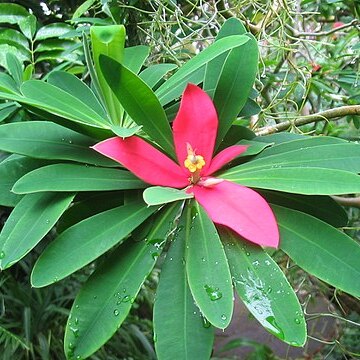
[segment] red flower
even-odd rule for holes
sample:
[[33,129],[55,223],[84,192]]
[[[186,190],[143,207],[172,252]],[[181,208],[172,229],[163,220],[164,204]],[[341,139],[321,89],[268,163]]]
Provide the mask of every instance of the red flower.
[[213,156],[218,126],[218,119],[216,111],[211,99],[204,91],[195,85],[189,84],[184,92],[178,113],[173,123],[173,136],[178,164],[141,138],[133,136],[124,139],[117,137],[111,138],[95,145],[94,149],[104,155],[117,161],[145,182],[154,185],[178,188],[186,188],[186,193],[192,193],[196,199],[215,223],[227,226],[249,241],[263,246],[277,247],[279,242],[279,234],[277,224],[272,211],[267,202],[257,193],[252,189],[221,179],[210,176],[246,150],[248,146],[234,145]]

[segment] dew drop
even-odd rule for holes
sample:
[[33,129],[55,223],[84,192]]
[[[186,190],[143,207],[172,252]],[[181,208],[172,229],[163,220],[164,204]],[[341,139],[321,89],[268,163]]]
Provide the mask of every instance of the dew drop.
[[70,350],[74,350],[75,349],[75,345],[74,344],[70,342],[68,346],[68,347]]
[[301,322],[302,321],[298,318],[295,318],[295,322],[296,324],[300,324]]
[[115,309],[113,312],[115,316],[118,316],[119,314],[119,310]]
[[222,294],[219,290],[219,288],[210,286],[209,285],[205,285],[204,288],[211,301],[215,301],[220,299],[222,298]]
[[122,302],[129,302],[131,299],[129,295],[127,295],[123,297]]
[[79,305],[76,305],[75,308],[78,309],[79,309]]
[[75,325],[78,325],[79,321],[78,317],[77,319],[76,317],[74,320]]
[[258,266],[259,265],[259,261],[257,260],[255,261],[254,261],[251,263],[255,266]]
[[224,314],[222,314],[221,317],[222,320],[225,321],[227,320],[227,316]]
[[2,251],[0,253],[0,259],[3,259],[5,257],[5,253],[6,252]]

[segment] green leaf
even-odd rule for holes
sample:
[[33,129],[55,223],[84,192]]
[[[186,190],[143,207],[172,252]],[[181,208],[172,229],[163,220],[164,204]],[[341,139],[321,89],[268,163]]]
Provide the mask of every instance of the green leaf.
[[18,110],[20,106],[15,102],[6,102],[8,103],[0,104],[0,122],[4,121],[5,120]]
[[73,14],[71,19],[73,20],[78,18],[80,17],[92,7],[96,1],[97,0],[87,0],[81,4],[75,11]]
[[23,195],[18,195],[12,192],[11,190],[16,181],[28,172],[33,170],[39,167],[50,163],[43,160],[38,160],[20,156],[16,155],[13,155],[4,160],[0,164],[0,205],[5,206],[14,207],[21,199]]
[[185,255],[184,223],[179,225],[177,234],[171,245],[162,268],[158,287],[156,293],[156,299],[154,305],[154,335],[156,352],[159,360],[168,359],[184,359],[188,360],[209,359],[211,354],[214,335],[214,329],[202,315],[195,303],[190,291],[187,281],[185,264],[183,260]]
[[[29,48],[29,43],[27,39],[23,34],[18,31],[17,30],[4,28],[0,28],[0,42],[3,42],[16,47],[20,47],[24,50],[28,50]],[[24,21],[25,20],[31,17],[26,17],[28,18],[24,18]]]
[[232,181],[241,185],[263,189],[275,190],[293,193],[297,193],[307,195],[328,195],[357,193],[360,192],[360,177],[352,173],[340,170],[316,168],[273,168],[242,172],[237,171],[242,165],[228,170],[221,174],[221,178]]
[[213,59],[231,49],[239,47],[246,43],[250,39],[244,35],[233,35],[217,41],[213,44],[194,57],[185,64],[161,86],[157,89],[156,93],[162,105],[166,105],[174,99],[180,96],[185,88],[191,77],[201,68]]
[[144,203],[140,202],[121,206],[98,214],[86,219],[64,231],[52,242],[48,246],[38,259],[33,269],[31,277],[31,282],[34,287],[40,287],[45,286],[62,279],[94,260],[114,246],[125,240],[129,234],[157,209],[154,207],[146,207]]
[[213,100],[218,113],[219,122],[219,126],[217,138],[217,144],[219,145],[246,102],[254,83],[258,65],[258,49],[256,40],[253,36],[249,34],[249,41],[242,46],[231,51],[227,57],[222,69],[221,74],[217,83]]
[[216,327],[221,328],[227,327],[231,320],[233,309],[233,292],[230,272],[225,253],[215,226],[206,213],[197,202],[192,202],[186,210],[186,225],[185,229],[186,233],[186,257],[185,255],[187,277],[190,289],[197,305],[207,320]]
[[[7,74],[0,72],[0,91],[11,94],[19,94],[19,91],[16,83],[14,79]],[[7,95],[9,94],[4,94],[3,98],[7,99]]]
[[136,74],[138,74],[145,61],[149,55],[150,48],[148,46],[142,45],[137,45],[139,46],[128,47],[124,49],[124,58],[122,62],[120,61],[123,65]]
[[360,259],[360,245],[355,241],[345,234],[322,221],[311,216],[298,211],[273,205],[272,207],[278,222],[280,233],[280,248],[292,258],[295,263],[306,271],[333,286],[355,296],[360,296],[360,283],[353,280],[359,278],[360,274],[359,257]]
[[119,63],[109,57],[101,56],[100,63],[103,74],[109,85],[128,114],[134,120],[137,125],[142,125],[145,132],[154,140],[170,155],[174,154],[171,129],[166,117],[165,113],[156,96],[153,92],[139,77]]
[[23,49],[22,47],[18,45],[14,46],[7,44],[1,44],[1,41],[0,44],[0,65],[9,70],[7,66],[6,55],[10,53],[11,53],[18,58],[18,60],[22,63],[26,61],[30,61],[30,56],[28,51]]
[[256,101],[250,98],[248,98],[244,106],[238,115],[239,117],[250,118],[251,116],[259,114],[261,112],[261,108]]
[[10,3],[4,3],[0,4],[0,23],[5,23],[16,24],[24,18],[29,16],[30,15],[28,11],[23,7],[19,5]]
[[123,25],[113,25],[109,26],[95,26],[91,27],[90,31],[93,55],[95,71],[96,71],[97,78],[109,115],[113,123],[118,125],[122,125],[123,109],[117,98],[108,84],[106,78],[101,70],[100,57],[105,55],[120,63],[124,60],[124,48],[126,33]]
[[41,27],[36,34],[35,39],[35,41],[44,40],[44,39],[53,38],[57,38],[62,35],[74,29],[69,25],[61,22],[57,23],[54,23]]
[[360,172],[360,145],[352,143],[342,143],[340,144],[336,144],[317,146],[302,148],[257,159],[256,158],[248,162],[237,167],[233,168],[232,172],[239,174],[243,173],[276,168],[288,168],[292,167],[301,168],[317,168],[343,170],[356,173]]
[[236,143],[238,145],[246,145],[248,146],[247,150],[238,156],[238,157],[251,156],[256,155],[262,152],[262,151],[272,145],[268,143],[260,143],[255,141],[243,139]]
[[20,29],[27,39],[31,40],[33,39],[36,32],[37,19],[36,18],[33,14],[30,15],[22,19],[18,22]]
[[293,194],[263,190],[258,192],[270,203],[301,211],[318,218],[326,222],[335,227],[339,227],[346,226],[348,222],[348,217],[346,211],[334,200],[328,196]]
[[137,178],[130,172],[125,170],[95,167],[83,165],[71,164],[54,164],[34,170],[28,173],[16,182],[12,190],[18,194],[48,191],[64,191],[68,192],[83,191],[98,191],[115,190],[136,189],[146,187],[146,184]]
[[78,98],[55,86],[38,80],[29,80],[22,84],[21,90],[25,97],[23,100],[18,100],[20,101],[47,111],[74,121],[80,123],[100,128],[106,128],[110,127],[106,124],[106,120],[85,103],[79,100]]
[[[229,53],[228,52],[217,57],[207,64],[206,69],[204,80],[204,84],[203,89],[213,98],[214,94],[219,78],[221,74],[224,63]],[[243,35],[247,33],[247,31],[243,24],[236,18],[231,18],[225,21],[216,37],[216,42],[228,36],[237,35]]]
[[[312,137],[306,136],[301,137],[303,138],[296,138],[289,141],[282,142],[268,149],[256,158],[260,158],[279,154],[284,153],[291,151],[298,150],[310,147],[338,144],[349,144],[349,142],[340,138],[338,138],[327,136],[316,136]],[[258,141],[259,138],[256,138],[255,141]]]
[[172,202],[180,200],[189,199],[193,197],[193,195],[188,193],[184,190],[179,190],[174,188],[157,186],[153,186],[146,189],[143,193],[143,197],[145,202],[149,205],[158,205]]
[[1,269],[6,269],[18,261],[34,248],[37,244],[51,229],[54,226],[61,215],[72,202],[74,195],[69,194],[49,193],[43,194],[31,194],[24,196],[12,212],[6,222],[0,234],[0,265]]
[[[64,341],[68,359],[86,358],[100,347],[115,333],[127,316],[140,289],[156,262],[157,255],[161,249],[150,242],[146,243],[145,241],[135,242],[130,240],[116,249],[98,268],[81,289],[73,305],[68,322]],[[178,207],[169,207],[157,215],[159,220],[152,230],[150,236],[159,239],[166,239],[169,229],[169,223],[173,221],[174,209],[178,211]],[[97,325],[100,318],[101,326]]]
[[163,77],[169,72],[177,68],[178,67],[174,64],[156,64],[147,68],[140,73],[139,76],[150,88],[154,88]]
[[99,116],[105,120],[107,119],[107,115],[105,110],[100,103],[90,88],[83,82],[74,75],[64,71],[52,71],[48,78],[48,83],[49,83],[63,90],[71,95],[75,97],[82,102],[93,109]]
[[[156,250],[155,245],[147,244],[143,241],[137,243],[128,241],[113,252],[111,256],[104,261],[81,289],[74,302],[66,328],[64,344],[68,359],[85,358],[89,356],[99,348],[115,333],[127,316],[138,293],[143,283],[151,271],[156,261],[150,254]],[[98,325],[101,318],[101,326]]]
[[89,193],[85,199],[79,199],[75,198],[75,200],[71,207],[66,210],[61,217],[56,227],[57,232],[60,233],[79,222],[96,214],[119,206],[124,204],[124,196],[122,192],[118,191],[109,191],[103,192]]
[[139,132],[141,130],[142,126],[133,126],[129,128],[121,127],[116,125],[112,125],[114,126],[111,126],[111,131],[112,129],[113,133],[122,138],[124,138],[132,136]]
[[108,166],[113,167],[119,164],[99,154],[89,147],[94,145],[95,141],[89,137],[83,135],[51,122],[41,121],[32,121],[30,122],[21,122],[6,124],[0,126],[0,150],[19,154],[37,158],[75,161],[85,163],[102,166]]
[[284,342],[294,346],[303,346],[307,340],[306,323],[297,297],[280,268],[276,263],[261,247],[253,245],[241,239],[232,232],[226,228],[222,226],[220,233],[228,260],[235,288],[239,296],[253,316],[257,319],[264,328]]
[[294,140],[298,140],[308,138],[308,136],[305,136],[300,134],[285,132],[280,132],[282,133],[277,133],[264,136],[259,136],[254,139],[254,140],[262,142],[268,142],[278,144],[280,144],[284,142],[288,142]]

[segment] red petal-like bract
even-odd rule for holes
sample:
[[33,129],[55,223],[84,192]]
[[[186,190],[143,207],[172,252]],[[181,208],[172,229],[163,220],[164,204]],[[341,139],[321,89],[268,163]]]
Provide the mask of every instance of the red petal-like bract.
[[216,155],[212,160],[210,166],[206,171],[206,174],[203,175],[207,176],[212,174],[215,172],[220,169],[225,165],[238,156],[247,150],[248,146],[246,145],[234,145],[225,149]]
[[271,209],[265,200],[257,193],[253,190],[243,186],[228,181],[224,181],[214,186],[210,187],[195,186],[187,191],[194,194],[195,198],[204,208],[210,217],[215,223],[227,226],[244,238],[259,245],[278,248],[279,240],[279,232],[275,217]]
[[173,161],[161,152],[142,139],[136,136],[132,136],[124,139],[117,137],[111,138],[96,144],[93,148],[100,153],[120,163],[138,177],[147,183],[154,185],[178,188],[182,188],[189,185],[189,181],[180,167]]
[[206,164],[203,168],[201,173],[205,174],[207,169],[210,165],[214,149],[218,126],[218,119],[216,111],[211,98],[200,88],[192,84],[188,84],[183,94],[179,110],[173,124],[174,141],[176,153],[180,165],[188,175],[188,171],[184,166],[184,161],[187,156],[187,143],[191,145],[196,154],[203,156]]

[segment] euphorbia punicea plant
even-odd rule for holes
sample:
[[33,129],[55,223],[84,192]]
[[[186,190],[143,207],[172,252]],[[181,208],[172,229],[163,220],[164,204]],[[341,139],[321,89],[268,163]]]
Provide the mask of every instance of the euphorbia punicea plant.
[[233,145],[213,156],[218,127],[218,117],[211,99],[204,91],[195,85],[188,84],[183,94],[179,111],[173,123],[173,136],[178,164],[144,140],[136,136],[125,138],[114,137],[97,144],[94,149],[106,156],[117,161],[145,182],[154,185],[178,188],[185,188],[186,193],[191,193],[215,223],[227,226],[249,241],[264,246],[277,247],[279,242],[279,234],[277,224],[272,211],[266,201],[256,192],[249,188],[211,176],[216,172],[248,148],[243,145]]

